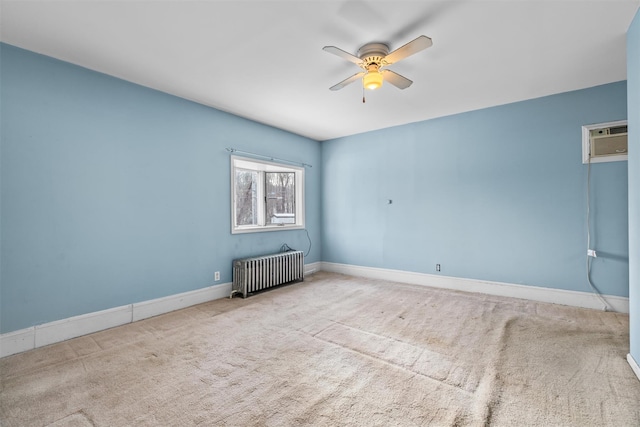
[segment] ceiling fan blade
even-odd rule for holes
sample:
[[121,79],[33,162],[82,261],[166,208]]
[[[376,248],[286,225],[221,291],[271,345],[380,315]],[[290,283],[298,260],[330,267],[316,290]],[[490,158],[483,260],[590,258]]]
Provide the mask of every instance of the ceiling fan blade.
[[335,91],[341,89],[347,85],[359,79],[366,74],[363,72],[359,72],[335,85],[330,88],[330,90]]
[[413,82],[401,75],[390,70],[381,70],[382,73],[385,81],[386,81],[400,89],[405,89],[409,87]]
[[433,45],[432,41],[429,37],[422,35],[399,48],[392,52],[383,59],[388,64],[392,64],[397,62],[403,59],[427,48]]
[[345,51],[334,46],[326,46],[322,49],[327,52],[332,53],[340,57],[356,64],[359,65],[363,62],[362,61],[361,59]]

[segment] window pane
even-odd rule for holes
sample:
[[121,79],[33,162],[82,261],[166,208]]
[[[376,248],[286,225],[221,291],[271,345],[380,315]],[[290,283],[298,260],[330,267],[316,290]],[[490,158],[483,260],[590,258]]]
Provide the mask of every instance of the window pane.
[[295,211],[295,173],[291,172],[265,172],[266,198],[266,222],[273,224],[296,224]]
[[257,213],[258,204],[257,197],[258,172],[254,171],[239,169],[235,169],[235,203],[236,225],[257,225],[258,216]]
[[231,228],[231,233],[248,233],[278,230],[284,228],[304,228],[304,168],[296,167],[232,156],[231,163],[233,180],[231,189],[233,209],[233,214]]

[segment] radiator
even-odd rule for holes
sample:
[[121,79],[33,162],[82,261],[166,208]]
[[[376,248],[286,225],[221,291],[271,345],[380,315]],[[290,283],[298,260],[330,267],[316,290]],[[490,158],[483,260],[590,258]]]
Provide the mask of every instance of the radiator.
[[275,254],[249,258],[234,260],[233,265],[233,283],[230,298],[239,293],[245,298],[250,294],[264,290],[283,284],[295,281],[304,281],[304,255],[303,251],[289,251]]

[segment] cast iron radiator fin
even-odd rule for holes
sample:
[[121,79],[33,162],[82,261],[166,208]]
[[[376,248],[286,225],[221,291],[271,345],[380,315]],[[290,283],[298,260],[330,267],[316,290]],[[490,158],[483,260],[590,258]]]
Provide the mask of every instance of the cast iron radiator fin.
[[283,284],[295,281],[304,281],[304,251],[288,251],[279,253],[249,258],[233,260],[233,280],[232,291],[230,297],[231,298],[237,293],[241,294],[244,298],[253,293],[264,290]]

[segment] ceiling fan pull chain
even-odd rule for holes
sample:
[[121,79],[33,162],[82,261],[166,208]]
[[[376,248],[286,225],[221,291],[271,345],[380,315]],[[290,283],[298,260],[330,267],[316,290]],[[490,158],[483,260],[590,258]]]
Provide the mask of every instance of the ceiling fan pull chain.
[[364,85],[362,89],[363,91],[363,96],[362,100],[363,104],[366,102],[365,99],[365,92]]

